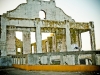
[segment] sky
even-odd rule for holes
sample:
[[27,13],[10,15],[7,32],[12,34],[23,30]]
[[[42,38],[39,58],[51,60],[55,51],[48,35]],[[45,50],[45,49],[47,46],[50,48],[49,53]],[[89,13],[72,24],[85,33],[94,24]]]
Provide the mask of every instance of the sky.
[[[70,16],[77,22],[87,22],[92,21],[94,22],[95,30],[95,35],[96,45],[96,49],[100,49],[100,0],[55,0],[56,4],[56,6],[61,8],[66,14]],[[1,14],[8,12],[6,11],[12,10],[18,6],[18,5],[22,3],[26,3],[26,0],[0,0],[0,15],[3,15]],[[86,33],[82,33],[82,49],[85,50],[90,50],[91,46],[90,48],[90,39],[89,32],[84,32]],[[43,34],[43,36],[46,36],[44,37],[41,38],[43,39],[47,38],[45,37],[50,35],[51,34]],[[17,37],[21,37],[18,35],[23,33],[19,33],[18,32]],[[30,34],[34,35],[34,33],[32,33]],[[34,42],[34,39],[31,41]],[[33,36],[31,37],[34,38]]]

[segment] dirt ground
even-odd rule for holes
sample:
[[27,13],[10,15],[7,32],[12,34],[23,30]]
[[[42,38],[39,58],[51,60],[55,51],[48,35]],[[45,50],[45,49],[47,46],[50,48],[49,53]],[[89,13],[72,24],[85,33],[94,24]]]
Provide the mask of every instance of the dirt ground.
[[0,75],[100,75],[100,72],[56,72],[48,71],[50,72],[44,71],[27,71],[13,68],[3,68],[1,69],[0,70]]

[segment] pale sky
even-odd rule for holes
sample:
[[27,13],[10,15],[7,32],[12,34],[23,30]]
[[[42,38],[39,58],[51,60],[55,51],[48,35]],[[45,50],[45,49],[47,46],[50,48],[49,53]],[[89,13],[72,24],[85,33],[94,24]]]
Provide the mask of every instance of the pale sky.
[[[77,22],[85,22],[94,21],[95,30],[96,46],[97,49],[100,49],[100,32],[99,34],[100,30],[100,0],[55,0],[56,2],[56,6],[61,8],[66,14],[70,16]],[[8,12],[6,11],[12,10],[18,6],[18,5],[22,3],[26,3],[26,0],[0,0],[0,15],[3,15],[1,14]],[[82,33],[82,49],[85,50],[89,50],[90,48],[90,39],[89,34],[87,31],[86,33]],[[42,35],[44,36],[48,35],[46,34],[47,35]]]

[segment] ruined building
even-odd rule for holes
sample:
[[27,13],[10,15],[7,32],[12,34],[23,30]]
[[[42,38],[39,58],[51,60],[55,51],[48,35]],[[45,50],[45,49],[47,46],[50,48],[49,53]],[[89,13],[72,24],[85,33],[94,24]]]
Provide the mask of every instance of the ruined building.
[[[13,10],[7,12],[0,16],[0,44],[1,56],[11,56],[12,62],[12,64],[19,64],[38,65],[42,65],[40,64],[47,65],[53,64],[70,65],[84,64],[87,65],[100,65],[100,51],[96,51],[95,38],[94,28],[94,24],[92,21],[88,22],[77,22],[69,16],[65,14],[61,8],[57,7],[56,6],[55,0],[46,1],[40,0],[27,0],[27,3],[20,4],[18,7]],[[82,51],[82,42],[81,33],[85,32],[87,31],[91,32],[90,33],[91,51]],[[35,32],[36,36],[35,35],[36,42],[31,44],[30,32]],[[21,31],[22,33],[23,41],[22,41],[17,38],[16,37],[15,32],[17,31]],[[42,40],[41,38],[42,36],[41,34],[44,33],[52,33],[51,37],[50,35],[46,40]],[[43,11],[45,13],[45,17],[43,19],[39,18],[39,11]],[[32,46],[34,46],[34,53],[32,53]],[[71,46],[75,44],[77,47],[72,48]],[[20,52],[16,51],[20,48]]]

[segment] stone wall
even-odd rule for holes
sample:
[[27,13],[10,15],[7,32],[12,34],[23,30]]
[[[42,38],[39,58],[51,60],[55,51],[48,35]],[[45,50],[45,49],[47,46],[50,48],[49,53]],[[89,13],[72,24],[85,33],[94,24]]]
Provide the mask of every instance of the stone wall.
[[4,56],[0,57],[0,67],[12,67],[12,60],[11,56]]
[[27,3],[20,4],[18,7],[13,10],[8,12],[7,15],[7,17],[21,18],[25,18],[32,19],[39,18],[39,11],[44,11],[46,18],[44,19],[49,20],[56,20],[60,21],[67,20],[72,21],[71,17],[65,14],[62,9],[61,9],[57,7],[56,6],[55,0],[46,1],[38,0],[27,0]]

